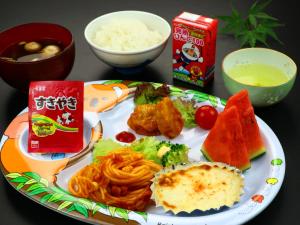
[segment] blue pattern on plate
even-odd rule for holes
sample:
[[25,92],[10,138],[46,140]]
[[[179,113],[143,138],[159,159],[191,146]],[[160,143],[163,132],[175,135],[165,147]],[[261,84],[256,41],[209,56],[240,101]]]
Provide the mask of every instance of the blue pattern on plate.
[[65,158],[65,153],[54,153],[52,154],[51,155],[51,159],[54,160],[61,159]]

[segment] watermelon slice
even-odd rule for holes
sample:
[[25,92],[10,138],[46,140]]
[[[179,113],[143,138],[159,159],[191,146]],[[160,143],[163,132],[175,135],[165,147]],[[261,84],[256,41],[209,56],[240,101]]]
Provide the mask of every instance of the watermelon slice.
[[222,162],[238,168],[241,170],[245,170],[250,168],[250,162],[247,149],[245,140],[242,133],[242,128],[237,107],[233,106],[228,109],[219,114],[219,115],[214,126],[210,131],[202,146],[201,150],[205,157],[210,161],[218,162]]
[[238,110],[240,118],[242,128],[242,132],[245,139],[248,152],[250,159],[253,159],[265,153],[266,151],[262,138],[260,134],[259,128],[255,117],[254,110],[250,101],[247,90],[243,90],[229,98],[225,107],[225,111],[232,107],[232,106],[236,106]]

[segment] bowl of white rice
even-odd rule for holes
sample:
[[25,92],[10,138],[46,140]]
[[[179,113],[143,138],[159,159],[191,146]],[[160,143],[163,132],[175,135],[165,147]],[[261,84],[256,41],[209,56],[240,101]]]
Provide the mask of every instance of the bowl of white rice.
[[128,73],[138,71],[142,68],[156,59],[164,49],[171,33],[171,28],[168,22],[164,19],[154,14],[141,11],[119,11],[100,16],[90,22],[86,27],[84,33],[87,42],[97,57],[104,62],[122,72]]

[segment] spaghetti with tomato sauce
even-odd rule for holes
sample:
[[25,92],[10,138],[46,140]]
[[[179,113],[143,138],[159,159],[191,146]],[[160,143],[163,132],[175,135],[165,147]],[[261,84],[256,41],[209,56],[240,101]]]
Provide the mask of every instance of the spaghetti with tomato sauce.
[[99,157],[99,162],[86,166],[75,174],[70,180],[68,186],[70,192],[77,197],[87,198],[113,206],[124,208],[130,210],[134,210],[143,211],[150,200],[151,194],[150,186],[155,173],[161,169],[161,166],[149,160],[145,160],[142,154],[134,152],[128,146],[113,152],[106,156]]

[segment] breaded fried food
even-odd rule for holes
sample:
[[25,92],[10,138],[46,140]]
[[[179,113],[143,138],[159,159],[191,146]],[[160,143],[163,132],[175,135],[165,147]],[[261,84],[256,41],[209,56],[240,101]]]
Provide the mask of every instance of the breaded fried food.
[[155,113],[157,125],[160,132],[165,136],[171,139],[174,138],[180,134],[183,128],[184,124],[181,114],[174,105],[172,101],[168,97],[164,97],[156,106],[156,115]]
[[130,117],[127,122],[128,126],[136,132],[137,134],[149,136],[155,136],[160,134],[160,132],[158,129],[155,112],[156,110],[156,104],[143,104],[136,106],[136,107],[134,111],[130,116]]

